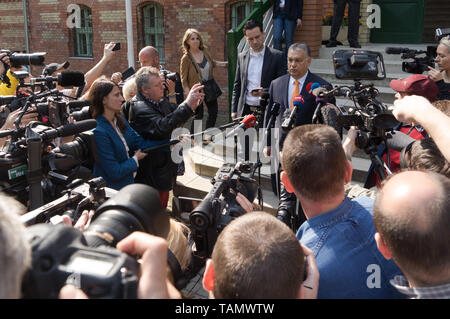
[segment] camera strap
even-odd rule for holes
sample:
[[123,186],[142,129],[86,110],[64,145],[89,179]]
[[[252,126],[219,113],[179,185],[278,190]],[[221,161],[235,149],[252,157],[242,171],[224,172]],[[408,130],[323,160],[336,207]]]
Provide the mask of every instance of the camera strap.
[[178,260],[171,250],[168,247],[167,252],[167,261],[172,273],[174,280],[174,284],[177,289],[181,289],[180,288],[182,282],[183,274],[180,264]]

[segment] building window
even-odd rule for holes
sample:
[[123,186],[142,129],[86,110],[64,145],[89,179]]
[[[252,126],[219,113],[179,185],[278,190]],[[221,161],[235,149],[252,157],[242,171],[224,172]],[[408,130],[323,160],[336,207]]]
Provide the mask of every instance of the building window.
[[164,47],[164,21],[163,8],[159,5],[155,4],[151,4],[143,7],[143,18],[144,22],[143,25],[144,29],[143,36],[143,42],[144,46],[153,46],[158,50],[160,63],[164,64],[165,60]]
[[81,6],[81,28],[74,28],[74,55],[78,57],[93,57],[93,49],[92,45],[93,43],[92,20],[92,12],[90,8]]
[[231,5],[231,28],[234,29],[238,27],[251,12],[252,10],[252,2],[248,1],[240,1],[242,2],[237,2]]

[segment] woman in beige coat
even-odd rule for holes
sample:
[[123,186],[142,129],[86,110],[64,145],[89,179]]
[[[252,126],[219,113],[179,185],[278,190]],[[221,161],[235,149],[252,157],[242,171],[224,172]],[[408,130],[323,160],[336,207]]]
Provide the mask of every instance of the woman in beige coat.
[[[213,78],[213,71],[216,66],[221,66],[226,67],[228,62],[216,61],[212,58],[204,44],[199,31],[195,29],[187,29],[184,35],[182,43],[182,49],[184,54],[181,60],[180,73],[183,89],[185,93],[188,93],[194,84],[209,80]],[[215,126],[218,109],[217,99],[209,102],[204,101],[204,103],[208,109],[208,117],[206,123],[206,129]],[[203,106],[199,106],[196,111],[195,119],[203,119]],[[190,129],[193,134],[193,122]]]

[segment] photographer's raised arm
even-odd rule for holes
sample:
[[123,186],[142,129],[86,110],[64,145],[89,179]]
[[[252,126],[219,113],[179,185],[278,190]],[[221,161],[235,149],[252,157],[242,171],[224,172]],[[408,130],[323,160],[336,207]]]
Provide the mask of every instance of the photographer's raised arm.
[[91,69],[85,74],[85,80],[86,84],[85,87],[85,91],[88,91],[93,82],[103,74],[103,71],[107,64],[110,62],[114,55],[114,51],[112,49],[114,48],[115,44],[114,42],[109,42],[111,43],[105,44],[104,50],[104,54],[101,60]]
[[418,96],[407,96],[399,100],[394,101],[393,115],[400,121],[408,123],[420,124],[428,133],[433,139],[439,149],[447,160],[450,161],[450,130],[448,129],[450,126],[450,118],[434,107],[426,98]]

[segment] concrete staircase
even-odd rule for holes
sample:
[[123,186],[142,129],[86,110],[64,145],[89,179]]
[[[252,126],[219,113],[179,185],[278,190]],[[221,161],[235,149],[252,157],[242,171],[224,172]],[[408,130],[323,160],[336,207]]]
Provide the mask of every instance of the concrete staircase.
[[[176,197],[181,196],[202,199],[212,188],[211,179],[225,162],[234,162],[234,143],[232,139],[228,139],[224,142],[214,143],[204,146],[199,143],[184,153],[184,158],[186,170],[184,176],[177,177],[177,184],[173,193],[175,197],[172,207],[176,212],[179,205],[176,201]],[[389,55],[384,52],[386,47],[394,47],[399,45],[393,44],[371,44],[362,46],[362,50],[368,50],[382,52],[387,75],[385,80],[373,82],[380,93],[379,97],[383,103],[390,105],[394,100],[395,93],[389,86],[390,79],[406,78],[409,74],[402,72],[400,55]],[[350,49],[349,47],[339,46],[335,48],[326,48],[322,46],[319,57],[313,60],[310,70],[330,82],[333,86],[343,84],[354,85],[353,81],[336,79],[332,62],[332,53],[338,49]],[[261,185],[263,190],[264,210],[275,215],[278,205],[278,199],[272,191],[270,176],[270,164],[263,164],[261,171]],[[354,154],[352,161],[354,169],[352,178],[353,182],[363,184],[370,162],[370,157],[361,150],[357,150]],[[250,159],[255,161],[259,146],[254,142],[251,152]],[[422,45],[401,45],[411,49],[426,50],[426,44]],[[352,101],[344,99],[337,99],[338,105],[352,105]],[[371,83],[366,80],[362,83]],[[266,161],[261,158],[262,163]]]

